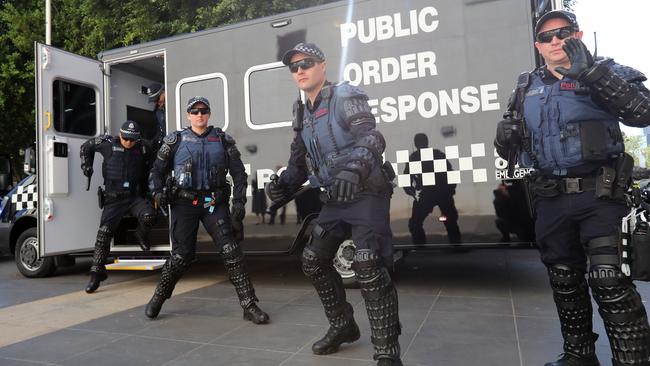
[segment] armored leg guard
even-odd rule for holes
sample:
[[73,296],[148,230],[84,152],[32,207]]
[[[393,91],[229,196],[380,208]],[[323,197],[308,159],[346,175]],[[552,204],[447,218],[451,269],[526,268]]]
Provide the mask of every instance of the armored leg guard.
[[564,340],[564,356],[556,362],[547,363],[546,366],[598,366],[599,362],[595,354],[595,342],[598,336],[592,332],[592,307],[584,272],[569,267],[565,265],[556,264],[548,268],[548,274],[561,325],[561,330]]
[[163,266],[160,280],[154,292],[153,296],[147,305],[145,311],[146,316],[153,319],[157,317],[165,300],[171,297],[176,284],[189,267],[190,262],[178,254],[174,254],[168,259]]
[[398,338],[401,333],[401,325],[399,321],[397,293],[387,269],[383,265],[380,258],[370,249],[359,249],[355,254],[353,266],[365,303],[370,323],[372,336],[371,340],[375,349],[374,359],[380,361],[379,365],[401,365],[400,356],[400,347]]
[[110,241],[113,234],[108,226],[100,226],[99,231],[98,229],[96,240],[93,257],[93,263],[90,270],[90,278],[85,290],[88,293],[92,293],[98,289],[100,282],[106,279],[107,277],[105,266],[105,262],[108,256],[110,249]]
[[599,306],[599,312],[604,321],[605,327],[609,340],[613,357],[612,361],[614,366],[633,365],[650,365],[650,331],[646,311],[639,295],[630,279],[621,272],[618,265],[606,264],[599,264],[595,261],[595,257],[606,257],[604,256],[592,256],[592,263],[589,274],[589,282],[595,299]]
[[262,311],[256,304],[259,301],[255,294],[253,286],[244,264],[244,257],[239,244],[234,241],[231,241],[224,244],[222,253],[225,268],[229,275],[230,280],[234,286],[238,296],[241,305],[244,310],[243,316],[245,320],[249,320],[256,324],[268,323],[269,318],[268,314]]
[[154,222],[155,216],[147,212],[142,214],[139,218],[137,227],[135,233],[136,238],[138,241],[140,248],[144,251],[149,251],[151,246],[149,238],[149,234],[151,231]]
[[320,259],[317,254],[308,248],[303,249],[302,264],[302,268],[305,275],[311,280],[324,307],[325,313],[330,325],[328,331],[324,337],[313,344],[312,349],[313,353],[319,355],[330,354],[337,351],[342,343],[348,343],[356,341],[360,338],[360,331],[353,317],[353,309],[351,305],[346,302],[346,296],[341,277],[333,267],[331,262],[328,263]]

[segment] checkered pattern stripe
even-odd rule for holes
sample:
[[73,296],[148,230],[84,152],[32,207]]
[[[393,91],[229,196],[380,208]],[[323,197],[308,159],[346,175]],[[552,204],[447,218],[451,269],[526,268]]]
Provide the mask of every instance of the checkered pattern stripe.
[[15,207],[16,211],[24,209],[35,209],[37,204],[38,195],[37,194],[37,184],[29,184],[31,185],[17,187],[16,192],[12,195],[11,200]]
[[[476,183],[481,182],[487,182],[487,169],[483,168],[475,168],[473,159],[479,157],[485,157],[485,143],[479,143],[475,144],[471,144],[471,149],[470,156],[461,157],[458,145],[450,146],[446,146],[444,150],[447,159],[433,159],[433,148],[420,149],[420,160],[416,161],[409,161],[409,150],[400,150],[396,151],[397,175],[397,182],[399,187],[406,187],[411,186],[411,175],[422,175],[422,186],[432,186],[436,184],[435,179],[435,173],[446,173],[448,184],[460,184],[464,172],[471,172],[472,182]],[[434,172],[422,172],[422,161],[433,161]],[[406,174],[399,173],[404,170],[404,164],[408,164],[410,173]],[[449,171],[447,170],[447,160],[457,170]]]

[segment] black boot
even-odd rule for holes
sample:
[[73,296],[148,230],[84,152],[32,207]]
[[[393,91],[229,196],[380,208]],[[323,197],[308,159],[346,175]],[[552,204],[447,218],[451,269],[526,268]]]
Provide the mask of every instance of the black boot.
[[337,352],[341,344],[346,343],[352,343],[360,338],[360,331],[357,324],[352,317],[352,309],[349,309],[344,316],[349,317],[348,321],[343,321],[346,325],[343,327],[338,327],[330,326],[325,336],[312,345],[312,350],[314,354],[321,355],[331,354]]
[[403,366],[403,365],[400,359],[382,358],[381,357],[378,361],[377,366]]
[[135,231],[135,236],[142,251],[149,251],[151,247],[149,236],[152,227],[155,219],[154,215],[147,213],[143,213],[138,219],[138,225]]
[[247,271],[244,265],[244,256],[238,243],[234,241],[226,243],[223,247],[222,254],[225,268],[229,275],[230,281],[234,286],[243,310],[243,316],[245,320],[249,320],[256,324],[263,324],[269,322],[269,315],[263,311],[255,304],[259,301],[255,294],[253,286]]
[[360,332],[358,326],[354,320],[352,306],[346,301],[346,297],[341,277],[333,267],[331,260],[320,259],[316,253],[307,248],[303,249],[302,265],[303,271],[307,277],[311,280],[324,307],[325,313],[330,325],[330,327],[324,337],[313,344],[312,349],[313,353],[319,355],[330,354],[337,351],[342,343],[350,343],[360,339]]
[[93,263],[90,270],[90,279],[85,289],[86,293],[92,293],[96,291],[100,285],[100,282],[107,279],[105,264],[107,258],[110,250],[110,241],[112,237],[112,231],[106,226],[100,226],[100,227],[97,233],[95,246],[93,256]]
[[599,312],[604,322],[606,332],[608,336],[613,357],[612,362],[614,366],[633,365],[650,365],[650,329],[644,305],[631,279],[623,274],[617,265],[595,263],[592,255],[592,264],[589,275],[589,282],[595,299],[599,306]]
[[595,354],[595,342],[599,335],[592,332],[592,307],[584,272],[564,265],[557,264],[548,268],[548,274],[561,325],[561,330],[564,340],[564,354],[560,359],[554,362],[547,363],[546,366],[598,366],[599,362]]
[[398,338],[401,333],[401,325],[399,321],[397,293],[387,270],[382,261],[371,249],[358,249],[355,254],[353,268],[355,272],[365,303],[371,329],[371,339],[375,352],[374,358],[380,365],[401,365],[400,356],[401,351]]
[[583,357],[565,353],[561,358],[554,362],[550,362],[545,364],[545,366],[600,366],[600,363],[595,355],[591,356]]
[[90,278],[88,283],[85,289],[85,292],[90,294],[96,291],[100,285],[100,282],[106,280],[108,275],[104,272],[90,272]]
[[173,292],[175,285],[182,276],[189,266],[189,261],[183,258],[182,256],[175,254],[167,260],[163,266],[160,280],[151,299],[147,305],[145,310],[145,314],[147,317],[152,319],[157,317],[161,309],[163,304],[166,299],[170,298]]
[[269,318],[268,314],[263,311],[254,303],[253,303],[243,311],[243,318],[256,324],[264,324],[268,322]]

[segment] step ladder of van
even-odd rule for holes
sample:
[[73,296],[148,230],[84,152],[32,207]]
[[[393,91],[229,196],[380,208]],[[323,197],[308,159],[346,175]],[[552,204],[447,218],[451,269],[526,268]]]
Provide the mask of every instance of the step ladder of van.
[[122,259],[118,258],[111,264],[107,264],[106,267],[107,270],[131,270],[148,271],[160,269],[165,263],[166,259],[157,258],[153,259]]

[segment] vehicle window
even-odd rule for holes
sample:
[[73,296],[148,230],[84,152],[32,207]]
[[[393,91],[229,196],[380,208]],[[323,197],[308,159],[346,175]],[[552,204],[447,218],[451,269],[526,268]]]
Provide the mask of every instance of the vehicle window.
[[97,113],[96,94],[95,90],[91,87],[62,80],[55,80],[53,83],[53,125],[55,130],[59,132],[90,136],[95,136],[97,129]]
[[292,106],[298,95],[298,90],[293,81],[291,75],[285,66],[277,66],[273,68],[255,71],[251,73],[249,78],[250,118],[250,122],[255,125],[262,125],[279,122],[286,122],[292,120]]

